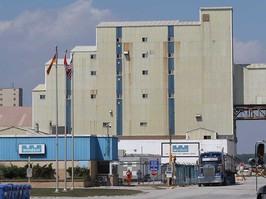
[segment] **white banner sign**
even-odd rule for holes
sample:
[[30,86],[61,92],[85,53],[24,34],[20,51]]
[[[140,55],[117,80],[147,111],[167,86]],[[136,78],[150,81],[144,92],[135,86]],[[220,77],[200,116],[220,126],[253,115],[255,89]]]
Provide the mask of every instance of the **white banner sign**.
[[[172,146],[171,148],[172,152],[172,156],[183,157],[198,157],[199,155],[199,143],[176,143],[176,142],[171,144]],[[170,149],[170,144],[168,143],[162,143],[161,149],[162,153],[162,157],[169,157]]]
[[45,154],[45,144],[19,144],[19,154]]

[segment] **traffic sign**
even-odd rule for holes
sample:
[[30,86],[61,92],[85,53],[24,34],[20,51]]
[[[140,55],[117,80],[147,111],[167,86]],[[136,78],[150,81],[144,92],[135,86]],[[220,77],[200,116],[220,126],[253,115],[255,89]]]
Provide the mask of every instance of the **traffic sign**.
[[152,171],[158,171],[159,169],[159,161],[157,160],[150,160],[149,169]]
[[154,170],[151,172],[152,176],[156,176],[157,175],[157,171]]

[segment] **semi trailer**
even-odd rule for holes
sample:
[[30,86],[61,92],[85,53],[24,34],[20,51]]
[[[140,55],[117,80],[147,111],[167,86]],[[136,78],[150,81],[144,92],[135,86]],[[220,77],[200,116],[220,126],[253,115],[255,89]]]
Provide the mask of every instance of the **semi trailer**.
[[205,152],[200,154],[198,164],[199,168],[198,177],[198,186],[207,185],[215,185],[213,184],[222,185],[231,185],[235,184],[235,179],[237,160],[235,157],[225,153],[223,152],[212,151],[208,152]]

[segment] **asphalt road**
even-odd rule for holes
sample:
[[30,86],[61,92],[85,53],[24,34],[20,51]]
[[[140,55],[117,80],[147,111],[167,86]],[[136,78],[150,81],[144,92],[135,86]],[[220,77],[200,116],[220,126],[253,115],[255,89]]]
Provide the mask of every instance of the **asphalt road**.
[[[126,196],[104,197],[85,197],[85,198],[104,199],[120,199],[124,198],[129,199],[226,199],[256,199],[256,177],[248,177],[246,181],[237,181],[237,185],[227,186],[209,186],[199,187],[196,185],[191,185],[183,187],[175,187],[171,188],[155,189],[151,186],[147,186],[121,187],[112,187],[115,188],[123,188],[143,190],[143,193],[132,196]],[[258,189],[261,186],[266,185],[266,178],[259,177],[257,185]],[[54,198],[52,197],[30,197],[33,199],[41,198],[43,199]],[[60,197],[60,199],[68,199],[71,197]]]

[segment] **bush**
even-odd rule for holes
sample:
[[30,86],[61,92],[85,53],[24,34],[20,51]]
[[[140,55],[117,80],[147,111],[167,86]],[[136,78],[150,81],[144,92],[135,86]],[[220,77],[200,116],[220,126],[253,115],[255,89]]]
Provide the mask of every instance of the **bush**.
[[[25,167],[20,167],[10,164],[12,165],[8,166],[0,165],[0,179],[23,179],[27,178],[26,176],[28,165],[23,166]],[[55,169],[52,168],[52,163],[48,165],[41,166],[38,164],[34,166],[30,165],[31,169],[32,167],[32,171],[33,177],[31,178],[38,179],[53,179],[55,174]]]
[[52,168],[52,163],[48,164],[50,165],[45,164],[47,165],[41,166],[38,164],[32,167],[32,172],[33,178],[40,179],[53,179],[55,175],[55,169]]
[[19,167],[11,164],[11,166],[6,166],[0,165],[0,179],[12,179],[16,178],[14,179],[21,178],[26,178],[26,169],[23,167]]
[[[74,177],[77,178],[82,178],[86,180],[91,180],[90,174],[90,170],[88,168],[74,167]],[[66,170],[71,177],[72,177],[72,167],[70,167]]]

